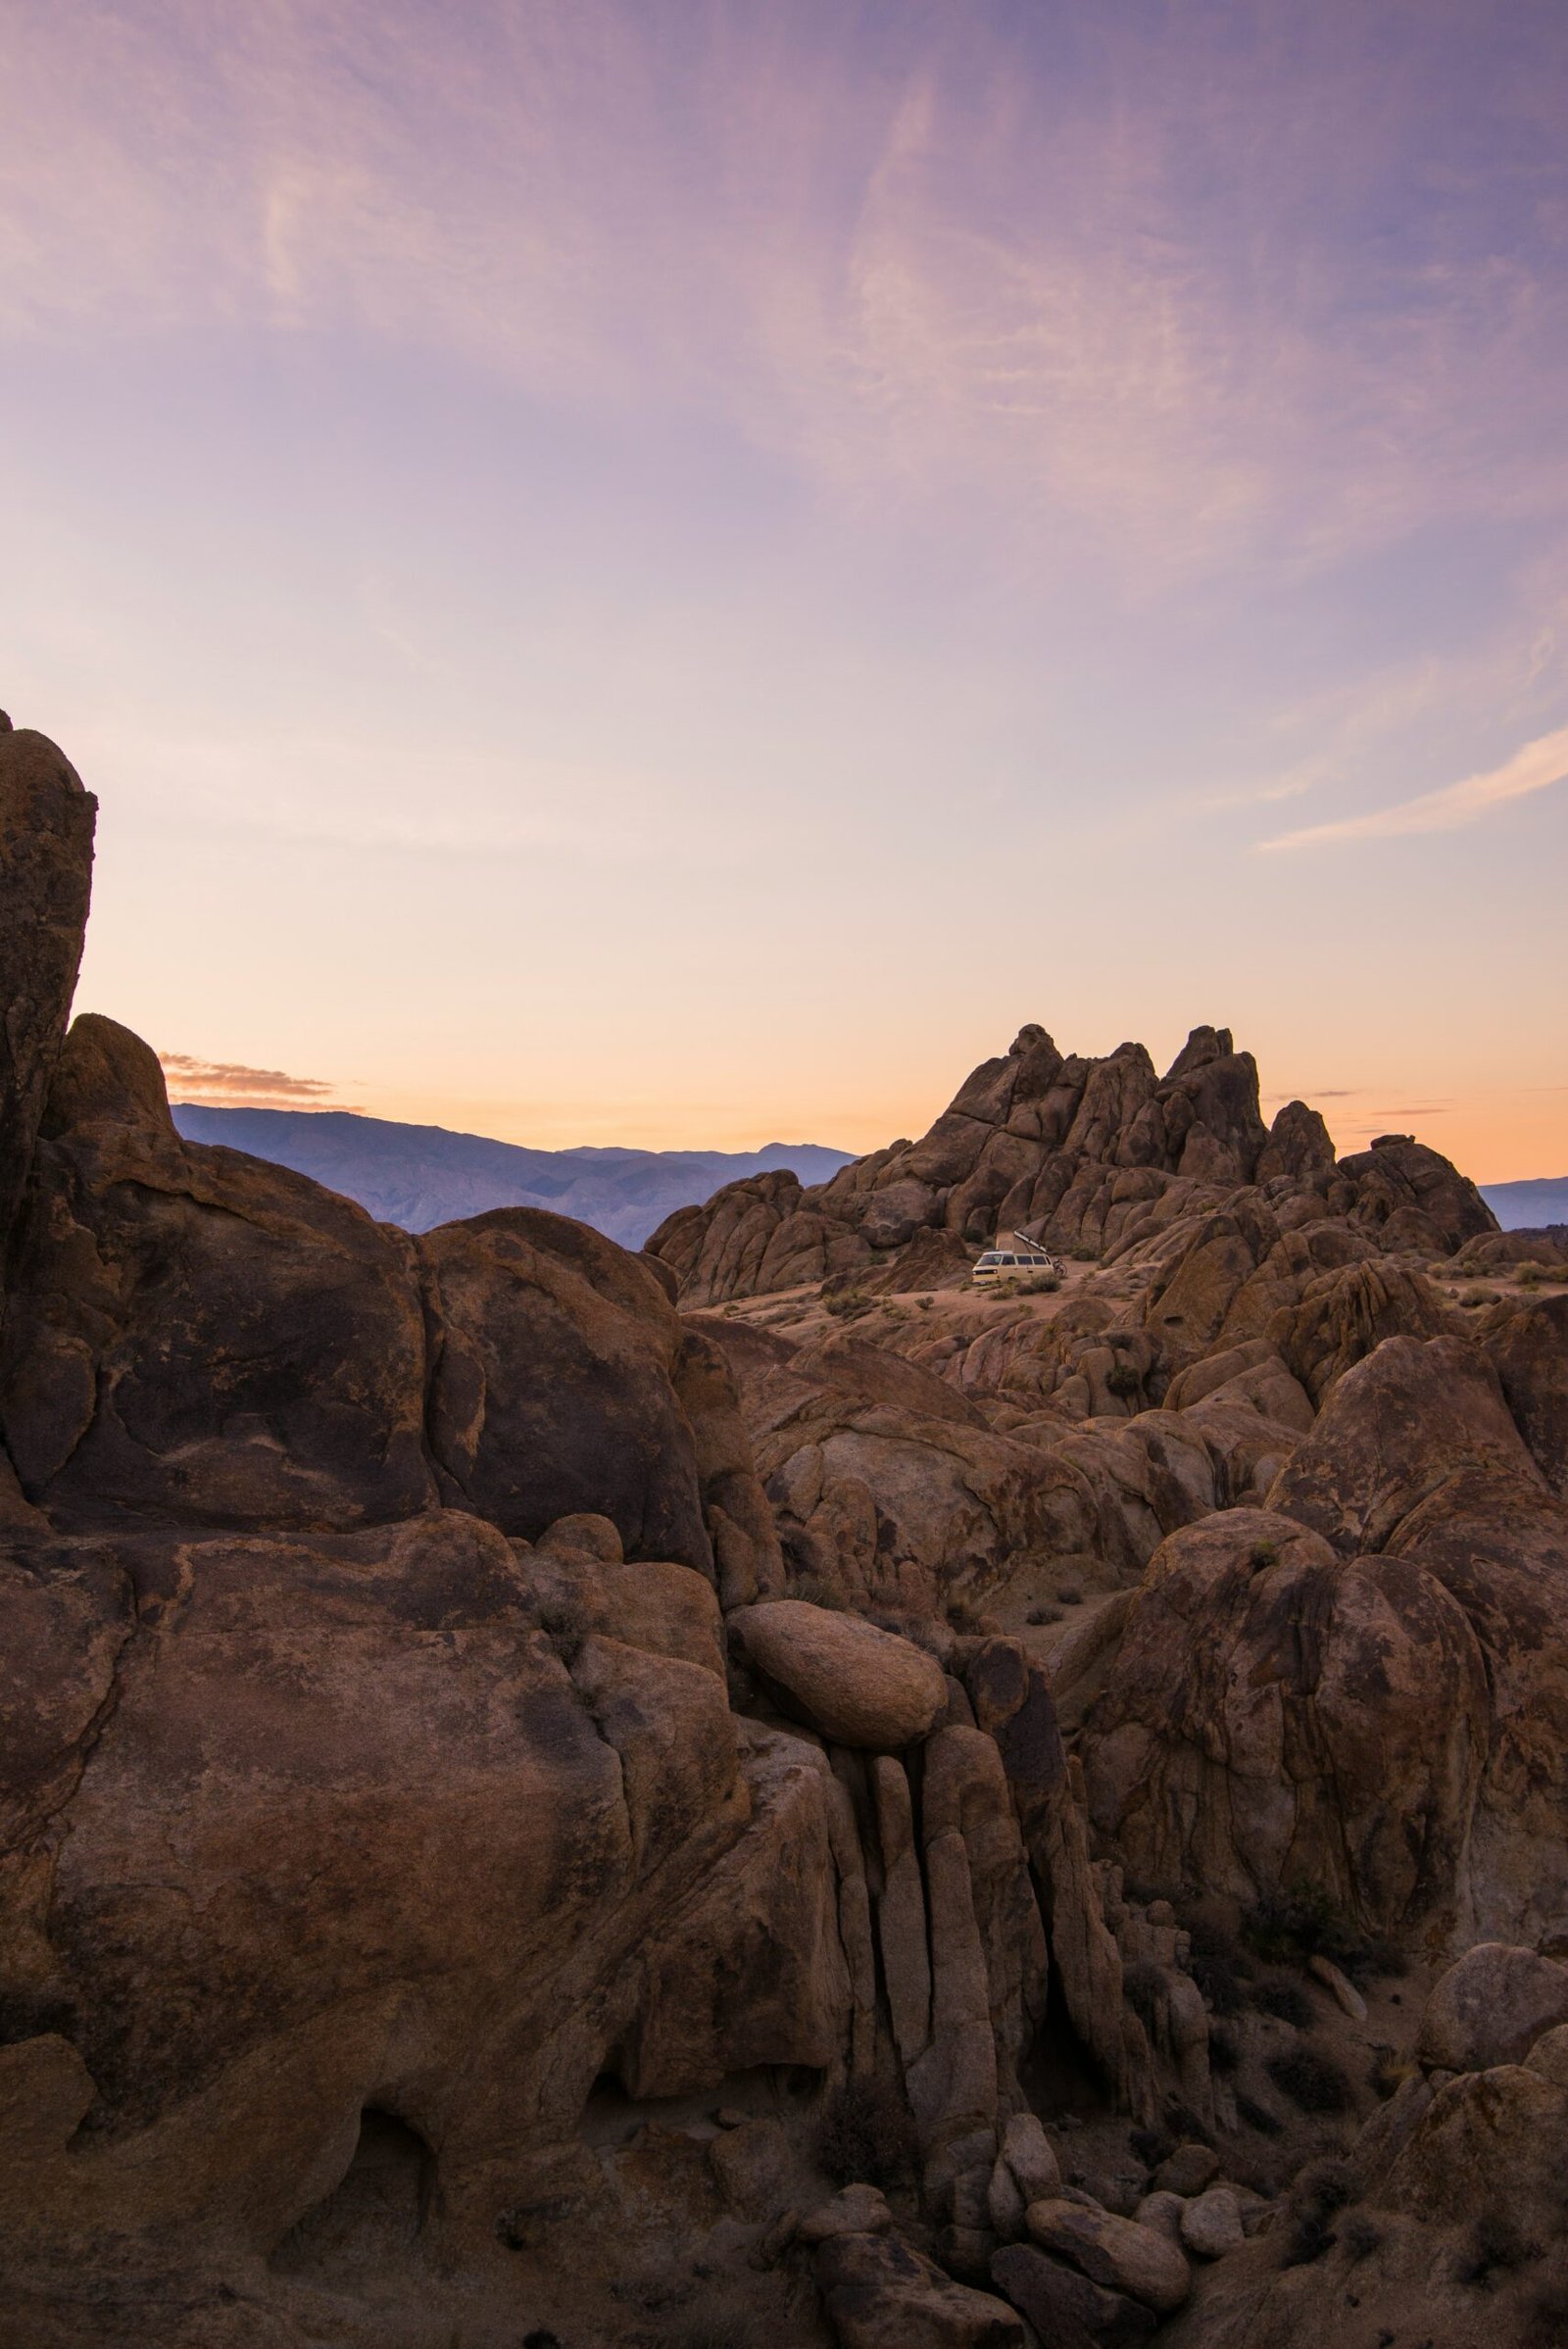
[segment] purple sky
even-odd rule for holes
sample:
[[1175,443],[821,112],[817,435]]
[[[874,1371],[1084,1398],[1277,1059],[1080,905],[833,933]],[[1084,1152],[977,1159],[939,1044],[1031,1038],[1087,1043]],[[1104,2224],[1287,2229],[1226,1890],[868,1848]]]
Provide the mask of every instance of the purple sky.
[[531,1141],[739,1145],[806,1136],[861,1148],[924,1126],[968,1066],[1035,1018],[1079,1051],[1140,1035],[1166,1057],[1196,1020],[1227,1021],[1259,1055],[1266,1094],[1316,1097],[1344,1149],[1390,1125],[1421,1133],[1485,1180],[1568,1169],[1563,889],[1568,858],[1568,22],[1560,3],[985,5],[308,5],[0,0],[8,124],[0,148],[0,703],[60,739],[103,800],[98,904],[81,998],[209,1070],[210,1098],[336,1101]]

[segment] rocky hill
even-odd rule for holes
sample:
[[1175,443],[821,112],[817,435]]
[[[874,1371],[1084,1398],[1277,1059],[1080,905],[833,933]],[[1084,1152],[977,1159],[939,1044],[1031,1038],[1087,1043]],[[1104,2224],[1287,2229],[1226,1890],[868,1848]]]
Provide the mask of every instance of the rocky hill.
[[[1263,1128],[1250,1060],[1202,1030],[1162,1080],[1138,1049],[1074,1062],[1035,1028],[969,1081],[936,1128],[808,1189],[767,1172],[675,1217],[643,1255],[559,1214],[512,1206],[412,1235],[295,1172],[178,1133],[149,1048],[106,1018],[68,1016],[87,904],[94,804],[53,744],[0,729],[0,2343],[7,2349],[744,2349],[765,2340],[849,2349],[1314,2349],[1556,2341],[1568,2307],[1568,1258],[1504,1233],[1446,1162],[1398,1138],[1342,1162],[1299,1103]],[[1038,1226],[1068,1255],[1060,1281],[976,1296],[969,1254],[998,1220]]]
[[648,1243],[678,1273],[683,1300],[698,1303],[876,1270],[878,1288],[914,1289],[966,1272],[975,1252],[1001,1226],[1042,1239],[1053,1248],[1107,1254],[1167,1252],[1169,1237],[1246,1191],[1287,1229],[1326,1217],[1377,1236],[1383,1247],[1444,1252],[1497,1226],[1478,1192],[1443,1158],[1406,1136],[1385,1136],[1368,1151],[1339,1162],[1320,1115],[1298,1101],[1284,1105],[1268,1129],[1260,1118],[1257,1066],[1225,1030],[1197,1029],[1162,1079],[1142,1045],[1126,1044],[1102,1060],[1062,1054],[1042,1027],[1027,1025],[1004,1056],[977,1067],[928,1133],[855,1161],[809,1190],[785,1171],[731,1185],[705,1205],[677,1210]]
[[659,1151],[612,1148],[538,1150],[463,1133],[340,1111],[220,1107],[176,1101],[172,1105],[175,1127],[189,1141],[231,1148],[304,1174],[362,1204],[375,1217],[416,1233],[506,1205],[540,1206],[586,1223],[628,1248],[638,1248],[654,1228],[677,1208],[706,1200],[717,1188],[751,1175],[781,1170],[811,1181],[825,1181],[849,1156],[823,1146],[771,1144],[755,1152]]

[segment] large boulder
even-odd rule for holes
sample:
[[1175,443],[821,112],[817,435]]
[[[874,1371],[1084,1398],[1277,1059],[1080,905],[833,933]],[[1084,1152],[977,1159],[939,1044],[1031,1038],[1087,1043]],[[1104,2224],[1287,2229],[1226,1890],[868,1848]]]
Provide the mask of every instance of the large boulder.
[[1568,1501],[1568,1294],[1558,1294],[1499,1312],[1484,1333],[1483,1343],[1498,1378],[1503,1397],[1532,1456],[1557,1496]]
[[813,2264],[816,2281],[841,2349],[1024,2349],[1026,2337],[1022,2323],[1008,2303],[951,2279],[936,2264],[895,2234],[882,2232],[835,2235],[818,2246]]
[[100,2300],[175,2276],[222,2276],[262,2261],[344,2175],[367,2108],[391,2117],[425,2145],[452,2256],[493,2257],[500,2178],[513,2201],[560,2165],[596,2078],[613,2069],[638,2092],[687,2094],[757,2064],[828,2065],[842,2041],[849,1993],[828,1851],[832,1782],[809,1745],[768,1737],[743,1746],[712,1664],[631,1643],[640,1627],[560,1640],[544,1630],[529,1556],[467,1511],[432,1511],[398,1528],[297,1538],[164,1533],[29,1542],[3,1580],[7,1924],[1,1982],[11,2035],[0,2070],[26,2074],[0,2143],[2,2259],[17,2288],[74,2298],[77,2271]]
[[1481,1346],[1466,1339],[1440,1336],[1424,1344],[1413,1336],[1396,1336],[1347,1372],[1269,1494],[1269,1505],[1319,1531],[1343,1557],[1382,1549],[1405,1518],[1464,1474],[1479,1471],[1543,1492],[1544,1482],[1519,1436],[1491,1364]]
[[1382,1932],[1448,1931],[1456,1924],[1468,1830],[1488,1745],[1488,1686],[1481,1650],[1462,1609],[1440,1583],[1413,1563],[1371,1557],[1342,1563],[1325,1541],[1280,1513],[1231,1509],[1169,1537],[1132,1598],[1116,1653],[1080,1743],[1093,1821],[1141,1879],[1173,1888],[1187,1882],[1248,1901],[1295,1880],[1318,1884]]
[[1552,2028],[1568,2023],[1568,1969],[1528,1949],[1495,1941],[1474,1945],[1434,1984],[1422,2016],[1418,2041],[1419,2058],[1430,2067],[1459,2073],[1523,2062],[1539,2037]]
[[1012,2244],[993,2255],[990,2275],[999,2291],[1029,2321],[1041,2342],[1052,2344],[1054,2349],[1081,2349],[1084,2343],[1096,2344],[1098,2349],[1139,2349],[1157,2325],[1157,2317],[1145,2303],[1092,2281],[1081,2270],[1029,2244]]
[[1160,2232],[1089,2204],[1062,2198],[1030,2205],[1026,2216],[1030,2235],[1044,2249],[1070,2263],[1098,2285],[1141,2302],[1159,2316],[1168,2316],[1186,2299],[1192,2285],[1189,2267],[1179,2248]]
[[924,1736],[947,1703],[947,1683],[939,1664],[911,1642],[859,1618],[798,1600],[779,1600],[743,1607],[730,1614],[727,1627],[748,1663],[792,1698],[811,1725],[836,1742],[882,1751],[898,1749]]
[[304,1177],[234,1152],[183,1144],[171,1121],[161,1069],[149,1047],[110,1020],[87,1014],[74,1024],[53,1080],[17,1242],[0,1366],[0,1433],[28,1498],[73,1526],[119,1521],[125,1511],[215,1526],[341,1526],[387,1521],[429,1505],[436,1490],[424,1445],[425,1319],[414,1242]]

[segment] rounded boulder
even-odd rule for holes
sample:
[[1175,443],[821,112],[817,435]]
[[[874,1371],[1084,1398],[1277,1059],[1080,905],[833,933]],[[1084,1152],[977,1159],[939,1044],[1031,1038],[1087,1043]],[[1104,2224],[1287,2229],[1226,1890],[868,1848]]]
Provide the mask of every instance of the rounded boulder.
[[896,1750],[924,1736],[947,1704],[947,1684],[939,1664],[911,1642],[857,1617],[787,1598],[742,1606],[728,1616],[728,1628],[750,1665],[787,1694],[822,1736],[844,1744],[881,1751]]

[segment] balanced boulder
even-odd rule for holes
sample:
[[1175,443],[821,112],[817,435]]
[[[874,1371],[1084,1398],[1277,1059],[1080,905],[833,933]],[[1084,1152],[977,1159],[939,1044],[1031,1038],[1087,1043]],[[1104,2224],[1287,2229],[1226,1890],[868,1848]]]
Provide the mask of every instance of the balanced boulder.
[[940,1665],[913,1643],[856,1617],[799,1600],[779,1600],[738,1608],[727,1621],[749,1663],[790,1696],[815,1729],[838,1743],[883,1751],[902,1747],[924,1736],[947,1703],[947,1685]]

